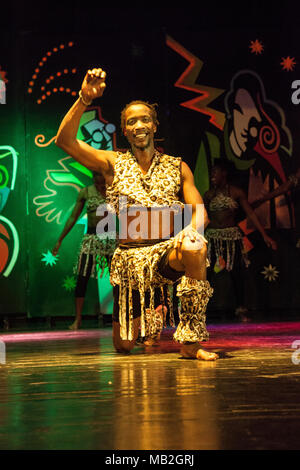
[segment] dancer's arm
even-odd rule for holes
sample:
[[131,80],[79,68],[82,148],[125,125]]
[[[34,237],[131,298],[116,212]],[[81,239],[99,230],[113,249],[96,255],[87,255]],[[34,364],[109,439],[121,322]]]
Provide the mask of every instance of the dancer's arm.
[[275,190],[265,194],[252,203],[251,204],[252,208],[254,209],[258,207],[265,202],[272,199],[277,197],[287,192],[298,185],[299,184],[300,176],[300,167],[295,174],[290,176],[290,178],[284,183],[276,188]]
[[88,105],[92,104],[92,100],[101,97],[105,88],[105,81],[106,73],[100,69],[94,69],[88,71],[83,81],[81,88],[81,97],[74,104],[63,119],[58,130],[56,138],[56,145],[63,149],[67,153],[82,164],[92,170],[100,172],[105,176],[111,173],[113,169],[116,153],[112,151],[100,150],[95,149],[83,141],[77,139],[77,136],[80,120]]
[[236,188],[233,189],[233,193],[235,193],[236,198],[240,204],[248,218],[249,218],[256,228],[261,234],[264,240],[267,245],[268,246],[275,250],[277,249],[277,245],[275,241],[270,237],[267,234],[265,230],[257,216],[248,201],[245,192],[239,188],[234,187]]
[[61,234],[58,239],[52,251],[52,255],[56,256],[63,240],[66,236],[71,230],[77,221],[84,207],[86,200],[86,188],[83,188],[79,193],[76,203],[72,212],[69,218],[68,218],[64,227]]

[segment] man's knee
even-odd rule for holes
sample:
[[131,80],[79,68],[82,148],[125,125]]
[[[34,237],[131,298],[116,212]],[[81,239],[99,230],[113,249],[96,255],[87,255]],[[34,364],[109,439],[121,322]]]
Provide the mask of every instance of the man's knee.
[[118,335],[114,333],[113,336],[113,342],[115,349],[118,353],[129,353],[133,348],[135,344],[135,340],[131,341],[127,340],[122,340],[119,335]]
[[206,259],[207,255],[207,245],[202,240],[198,241],[192,241],[187,237],[185,237],[182,244],[181,251],[182,256],[183,260],[186,259]]

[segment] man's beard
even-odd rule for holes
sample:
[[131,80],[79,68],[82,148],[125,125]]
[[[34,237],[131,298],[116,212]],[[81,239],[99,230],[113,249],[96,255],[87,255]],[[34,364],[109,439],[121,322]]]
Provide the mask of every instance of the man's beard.
[[143,151],[149,148],[150,146],[150,138],[147,143],[142,145],[139,145],[133,144],[133,149],[137,149]]

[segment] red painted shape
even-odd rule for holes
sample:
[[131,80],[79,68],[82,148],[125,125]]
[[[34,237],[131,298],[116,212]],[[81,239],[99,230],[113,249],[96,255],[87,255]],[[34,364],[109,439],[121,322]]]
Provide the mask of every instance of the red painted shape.
[[8,247],[4,240],[0,239],[0,273],[2,273],[7,263],[9,252]]
[[266,160],[267,160],[270,165],[271,166],[272,166],[280,177],[283,182],[287,181],[286,180],[286,177],[281,163],[280,158],[277,152],[275,152],[271,154],[264,152],[258,141],[253,149]]
[[4,226],[0,223],[0,233],[2,233],[6,238],[10,239],[10,237],[7,231]]
[[246,235],[247,235],[253,232],[255,230],[253,229],[248,229],[247,226],[247,218],[245,218],[238,224],[240,228],[245,235],[243,238],[243,243],[245,251],[248,252],[252,250],[253,249],[253,245]]
[[202,95],[181,104],[183,106],[206,115],[210,116],[210,122],[218,128],[222,130],[224,129],[218,122],[216,115],[207,109],[205,104],[203,107],[198,105],[199,102],[205,100],[210,97],[210,93],[202,89],[199,85],[195,83],[198,75],[201,68],[201,63],[200,59],[196,57],[182,46],[171,38],[172,37],[167,37],[166,44],[172,49],[187,60],[190,64],[189,65],[180,76],[174,85],[177,87],[185,89],[194,92],[199,93]]

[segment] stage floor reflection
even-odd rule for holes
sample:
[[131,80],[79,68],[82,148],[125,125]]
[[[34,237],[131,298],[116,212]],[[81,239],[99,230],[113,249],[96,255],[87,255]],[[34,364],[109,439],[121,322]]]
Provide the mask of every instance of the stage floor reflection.
[[209,325],[210,341],[205,345],[207,350],[219,352],[221,358],[215,362],[205,362],[180,358],[178,346],[172,340],[172,330],[166,330],[159,345],[147,349],[137,346],[130,355],[119,355],[113,351],[110,328],[73,331],[22,332],[0,332],[0,449],[71,449],[134,450],[269,449],[299,449],[300,413],[300,322],[275,322],[271,323]]

